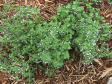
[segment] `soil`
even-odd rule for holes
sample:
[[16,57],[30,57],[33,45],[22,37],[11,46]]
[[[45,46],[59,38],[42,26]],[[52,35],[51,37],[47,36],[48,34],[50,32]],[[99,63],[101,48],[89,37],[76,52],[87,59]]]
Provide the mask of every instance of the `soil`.
[[[107,84],[107,82],[109,78],[112,74],[112,59],[105,58],[101,59],[94,59],[94,62],[92,64],[88,65],[83,65],[82,63],[83,59],[78,56],[74,58],[76,59],[76,60],[72,62],[70,61],[61,68],[55,70],[56,74],[54,77],[50,78],[45,75],[42,71],[37,69],[34,73],[35,75],[35,84]],[[24,6],[29,5],[33,7],[39,8],[40,10],[41,17],[44,19],[48,19],[52,20],[53,18],[53,16],[55,16],[57,12],[56,9],[61,6],[64,5],[68,4],[66,3],[71,3],[70,0],[13,0],[0,0],[0,9],[2,12],[3,8],[3,3],[11,3],[11,6],[15,6],[13,7],[20,6]],[[95,4],[92,5],[95,7],[100,8],[100,15],[105,17],[107,23],[111,25],[112,27],[112,4],[108,3],[108,1],[106,0],[102,0],[102,2]],[[5,72],[0,72],[0,84],[27,84],[25,79],[17,79],[13,77]],[[71,58],[73,58],[75,54],[74,50],[70,50]],[[112,44],[112,40],[109,40],[108,43],[108,44],[111,48]],[[8,14],[8,16],[14,15],[12,14],[15,13],[15,11],[13,11]],[[2,22],[0,18],[0,20],[0,25]],[[88,0],[90,1],[92,0]],[[1,33],[0,35],[1,37]]]

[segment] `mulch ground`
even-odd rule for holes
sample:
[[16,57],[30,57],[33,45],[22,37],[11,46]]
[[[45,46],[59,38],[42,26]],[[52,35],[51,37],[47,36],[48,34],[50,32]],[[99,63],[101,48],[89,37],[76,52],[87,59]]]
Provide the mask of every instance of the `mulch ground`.
[[[77,57],[75,61],[71,62],[68,61],[68,63],[64,65],[65,66],[61,68],[56,70],[56,75],[52,78],[47,77],[41,70],[37,70],[33,73],[35,73],[35,84],[107,84],[108,78],[111,77],[112,73],[112,59],[105,58],[103,59],[94,59],[94,62],[92,64],[88,65],[83,65],[82,62],[83,59]],[[11,3],[11,6],[15,6],[13,7],[20,6],[24,6],[29,5],[33,7],[39,8],[40,10],[41,17],[45,19],[49,19],[52,20],[53,18],[53,16],[55,16],[57,12],[56,9],[59,7],[68,3],[70,3],[70,0],[0,0],[0,9],[2,12],[3,8],[3,3]],[[101,0],[106,2],[102,2],[92,5],[95,7],[100,8],[100,15],[105,17],[107,23],[111,25],[112,25],[112,4],[110,4],[105,0]],[[17,79],[13,77],[5,72],[1,72],[0,75],[0,84],[27,84],[25,80],[23,79]],[[75,54],[73,50],[70,51],[71,55],[72,58],[74,54]],[[109,46],[112,46],[112,41],[109,41]],[[0,19],[0,23],[2,22]],[[7,15],[11,15],[11,12],[10,14]]]

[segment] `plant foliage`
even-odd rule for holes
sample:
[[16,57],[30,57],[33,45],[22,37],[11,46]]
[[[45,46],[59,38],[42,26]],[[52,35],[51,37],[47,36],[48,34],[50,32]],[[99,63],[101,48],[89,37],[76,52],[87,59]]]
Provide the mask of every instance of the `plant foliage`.
[[[59,68],[64,64],[64,60],[69,59],[69,50],[73,48],[78,52],[79,52],[82,57],[84,57],[84,63],[88,64],[92,62],[94,58],[99,57],[111,56],[109,49],[105,48],[105,42],[111,38],[111,33],[110,28],[108,24],[105,24],[104,18],[100,16],[99,15],[99,10],[90,6],[93,4],[89,3],[85,4],[85,7],[80,6],[79,1],[74,1],[73,4],[69,4],[58,9],[58,13],[57,14],[52,21],[49,22],[41,19],[39,15],[39,10],[29,7],[19,7],[11,10],[16,10],[16,14],[10,18],[4,18],[2,19],[3,23],[0,27],[0,32],[4,34],[4,37],[0,37],[0,39],[2,43],[1,50],[5,45],[8,50],[9,51],[4,51],[0,56],[0,70],[5,70],[13,74],[17,75],[21,75],[25,77],[31,77],[33,72],[37,67],[40,63],[46,64],[47,65],[51,68],[56,69],[54,68]],[[99,40],[102,44],[100,48],[99,49],[97,43]],[[102,52],[105,51],[105,54],[99,53],[97,52],[100,51]],[[47,70],[47,74],[48,72],[53,70],[51,70]],[[102,21],[102,24],[100,24],[100,21]]]

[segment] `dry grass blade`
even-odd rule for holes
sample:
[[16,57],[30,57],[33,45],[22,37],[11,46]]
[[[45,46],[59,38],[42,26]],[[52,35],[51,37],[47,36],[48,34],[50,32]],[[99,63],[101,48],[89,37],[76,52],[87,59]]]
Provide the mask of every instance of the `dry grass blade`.
[[101,74],[100,78],[103,78],[111,72],[112,72],[112,66],[111,68],[107,68],[107,69],[103,71],[102,76]]

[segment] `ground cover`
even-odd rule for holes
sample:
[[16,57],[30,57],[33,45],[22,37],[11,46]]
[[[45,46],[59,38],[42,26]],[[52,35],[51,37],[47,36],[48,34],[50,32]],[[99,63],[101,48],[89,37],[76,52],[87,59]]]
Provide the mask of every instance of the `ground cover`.
[[[102,62],[104,61],[100,59],[93,60],[96,61],[91,65],[85,65],[85,67],[80,63],[81,61],[78,62],[78,66],[76,62],[71,63],[73,64],[69,63],[68,65],[64,64],[66,65],[59,71],[60,70],[55,71],[57,72],[57,75],[53,78],[47,78],[47,77],[42,71],[38,70],[35,72],[35,76],[37,79],[36,83],[38,84],[40,83],[44,84],[45,83],[52,83],[50,84],[54,83],[57,84],[57,83],[61,84],[63,80],[63,84],[70,83],[72,82],[73,84],[73,82],[77,84],[77,83],[80,84],[80,83],[83,84],[89,83],[89,84],[93,83],[91,84],[96,84],[100,83],[100,80],[102,81],[106,81],[102,83],[106,84],[104,83],[108,80],[106,79],[111,75],[107,75],[107,74],[103,76],[101,75],[103,72],[103,70],[107,70],[107,72],[110,72],[111,70],[108,71],[107,67],[109,68],[111,64],[111,60],[109,59],[110,60],[106,59],[103,59],[106,61]],[[107,9],[109,10],[108,8],[112,7],[108,5],[107,8],[103,8],[102,3],[100,6],[102,7],[101,11],[103,12],[100,14],[103,14],[107,20],[107,22],[111,23],[111,12],[108,13],[104,11],[107,11]],[[54,15],[50,14],[52,15],[48,17],[49,13],[47,12],[46,14],[46,10],[48,9],[44,10],[43,11],[45,15],[43,15],[42,11],[41,14],[42,12],[42,17],[47,18],[48,18]],[[111,41],[112,40],[108,41],[109,43],[110,48],[111,46]],[[89,67],[90,71],[90,72],[87,71],[87,67]],[[83,69],[84,71],[82,72],[81,70]],[[98,79],[100,76],[101,78],[98,80]],[[60,72],[60,71],[64,71],[65,72]],[[83,59],[78,58],[81,60]],[[79,74],[76,73],[80,72],[79,73]],[[0,80],[3,81],[3,79]],[[98,62],[98,67],[97,65]],[[87,79],[89,78],[90,80]],[[45,17],[46,15],[47,17]],[[53,18],[49,18],[51,19]],[[93,72],[94,70],[94,74]],[[92,80],[91,78],[92,76]],[[96,80],[95,78],[96,76]],[[21,81],[20,79],[19,81]],[[97,64],[94,64],[95,63]]]

